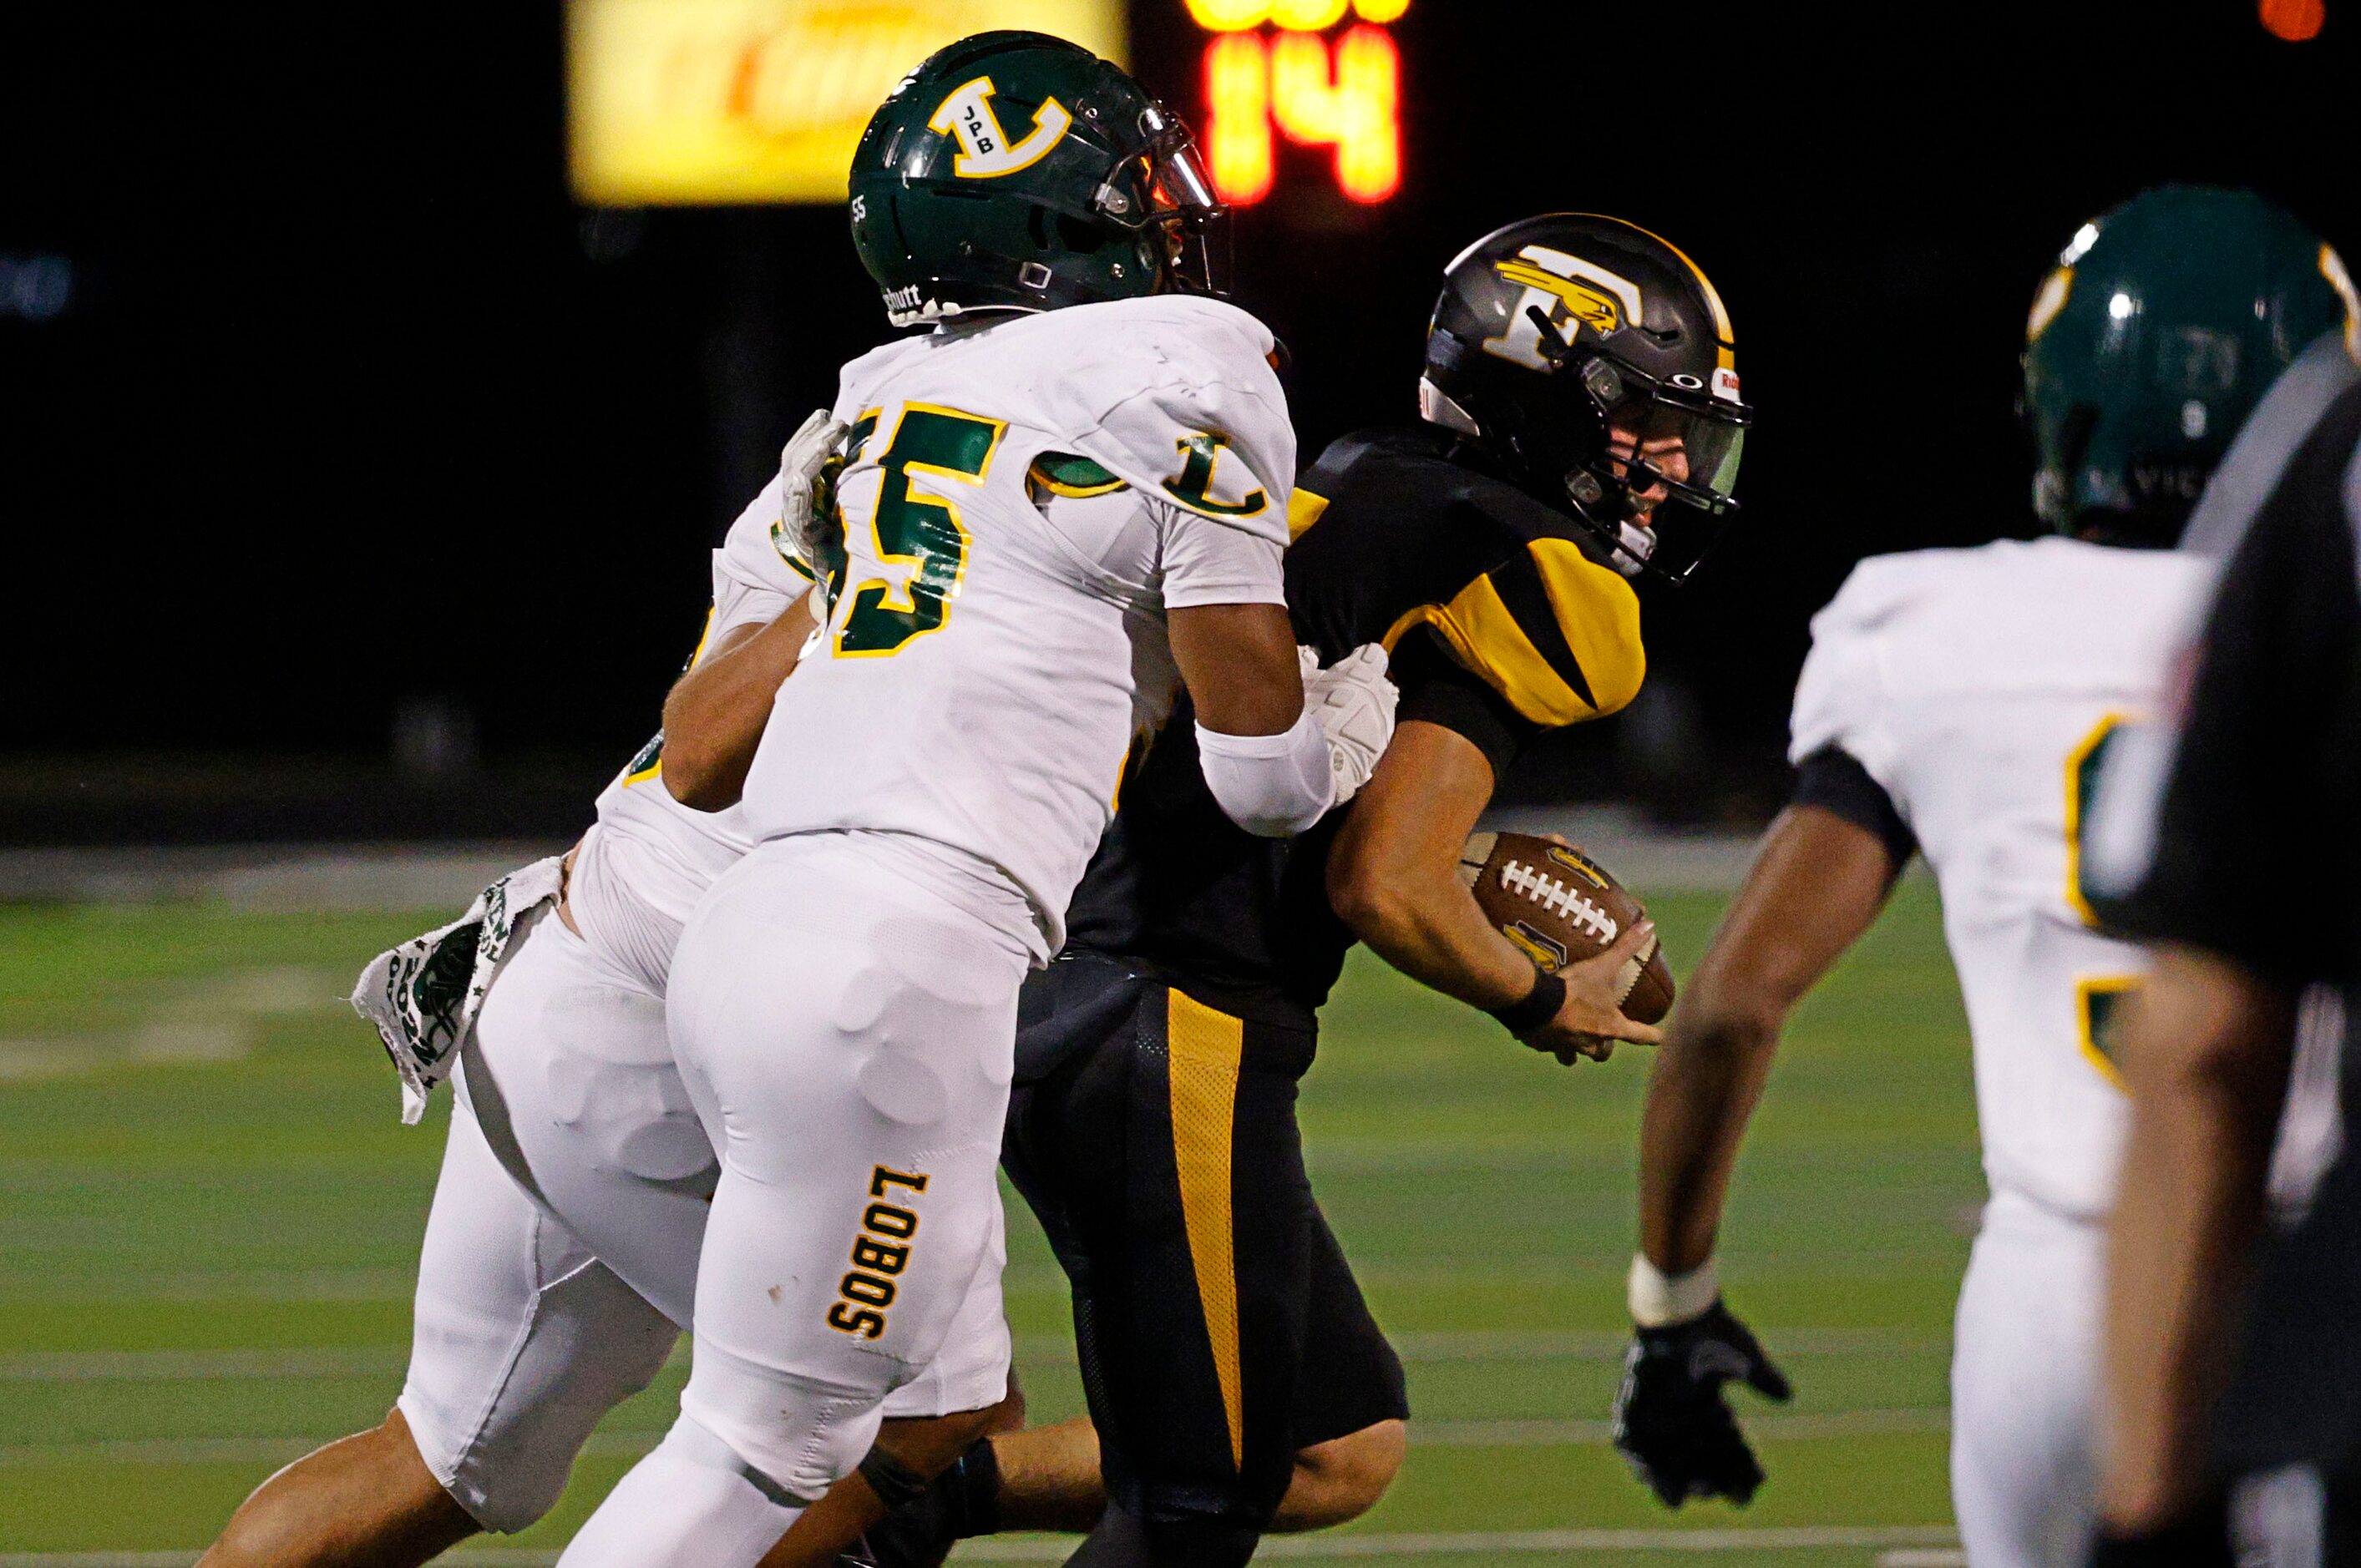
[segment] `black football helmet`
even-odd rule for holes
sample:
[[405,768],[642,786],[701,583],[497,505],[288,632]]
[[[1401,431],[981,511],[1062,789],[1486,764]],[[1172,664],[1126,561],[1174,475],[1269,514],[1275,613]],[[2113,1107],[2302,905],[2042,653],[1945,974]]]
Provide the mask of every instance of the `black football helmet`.
[[[1690,576],[1726,525],[1751,408],[1741,399],[1730,317],[1711,282],[1685,253],[1626,221],[1598,214],[1553,214],[1509,225],[1476,242],[1451,263],[1428,332],[1420,403],[1422,418],[1463,436],[1599,539],[1619,568],[1677,582]],[[1662,502],[1677,502],[1700,517],[1676,543],[1659,532]]]

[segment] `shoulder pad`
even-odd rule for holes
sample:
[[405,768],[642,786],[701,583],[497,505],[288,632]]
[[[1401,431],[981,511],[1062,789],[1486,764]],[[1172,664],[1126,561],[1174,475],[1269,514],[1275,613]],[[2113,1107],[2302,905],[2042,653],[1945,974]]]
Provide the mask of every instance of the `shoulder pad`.
[[1620,575],[1590,560],[1571,539],[1532,540],[1518,558],[1475,579],[1444,603],[1417,606],[1400,618],[1383,640],[1389,651],[1414,625],[1431,626],[1459,663],[1482,678],[1523,718],[1544,728],[1559,728],[1612,714],[1629,704],[1642,685],[1646,664],[1637,596]]
[[840,371],[840,392],[832,411],[837,419],[850,425],[873,401],[873,389],[906,360],[924,351],[933,334],[917,334],[891,340],[846,363]]
[[1971,549],[1943,548],[1875,555],[1860,560],[1830,601],[1812,619],[1812,630],[1816,639],[1827,634],[1879,630],[1895,619],[1938,598],[1970,578],[1986,563],[1992,545]]
[[1042,419],[1057,444],[1082,455],[1146,495],[1283,544],[1297,452],[1283,392],[1268,358],[1274,340],[1255,318],[1222,302],[1185,296],[1159,296],[1051,312],[1069,356],[1062,374],[1044,379]]

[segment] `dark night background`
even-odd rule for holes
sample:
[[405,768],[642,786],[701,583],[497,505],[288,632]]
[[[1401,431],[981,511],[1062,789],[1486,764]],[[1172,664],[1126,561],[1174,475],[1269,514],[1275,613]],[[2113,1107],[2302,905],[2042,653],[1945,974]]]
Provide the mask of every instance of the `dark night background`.
[[[563,830],[587,819],[590,793],[644,735],[703,615],[707,546],[763,477],[802,411],[831,400],[837,366],[888,333],[835,207],[585,214],[565,185],[561,6],[534,3],[292,7],[16,5],[0,24],[0,258],[66,258],[72,291],[54,320],[0,313],[0,510],[6,543],[0,840]],[[1294,348],[1290,389],[1307,456],[1345,429],[1411,414],[1422,329],[1442,264],[1498,223],[1554,207],[1613,212],[1664,234],[1698,258],[1729,301],[1757,427],[1748,444],[1742,524],[1691,588],[1648,597],[1653,681],[1643,710],[1566,739],[1516,784],[1525,795],[1631,792],[1675,818],[1759,815],[1775,799],[1786,698],[1813,611],[1860,554],[2026,532],[2026,454],[2013,412],[2015,352],[2034,283],[2079,222],[2166,178],[2253,184],[2359,257],[2361,0],[2331,0],[2323,36],[2296,46],[2268,37],[2251,2],[1878,6],[1417,0],[1395,30],[1406,60],[1405,188],[1373,213],[1322,197],[1323,153],[1288,152],[1278,193],[1239,222],[1240,293]],[[1134,0],[1134,71],[1193,117],[1201,38],[1176,0]]]

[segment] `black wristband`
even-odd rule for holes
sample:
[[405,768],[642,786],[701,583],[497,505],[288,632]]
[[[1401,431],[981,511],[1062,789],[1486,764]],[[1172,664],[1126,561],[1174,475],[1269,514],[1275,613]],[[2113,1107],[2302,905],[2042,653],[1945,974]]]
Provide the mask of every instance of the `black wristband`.
[[1516,1002],[1486,1011],[1512,1035],[1521,1037],[1552,1020],[1562,1008],[1568,989],[1560,974],[1535,969],[1535,983],[1526,996]]
[[929,1481],[881,1447],[873,1446],[858,1464],[857,1469],[889,1513],[923,1496],[928,1488]]

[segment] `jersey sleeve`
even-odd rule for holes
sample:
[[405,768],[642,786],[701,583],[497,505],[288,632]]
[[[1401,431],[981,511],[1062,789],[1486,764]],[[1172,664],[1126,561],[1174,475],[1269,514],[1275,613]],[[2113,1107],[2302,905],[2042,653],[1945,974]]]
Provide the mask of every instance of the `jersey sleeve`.
[[1084,396],[1089,415],[1072,421],[1071,440],[1081,454],[1148,497],[1180,510],[1179,530],[1209,524],[1285,545],[1298,452],[1284,394],[1268,357],[1275,345],[1268,331],[1243,311],[1206,300],[1158,300],[1156,309],[1107,318],[1112,328],[1087,365],[1076,367],[1073,395]]
[[712,559],[714,614],[706,642],[741,626],[768,623],[807,595],[812,584],[808,571],[786,554],[773,532],[780,514],[782,481],[775,476],[734,521]]
[[1820,808],[1878,837],[1887,851],[1897,872],[1917,850],[1916,837],[1895,806],[1890,794],[1843,747],[1831,742],[1809,753],[1796,764],[1797,777],[1792,803]]
[[1473,744],[1487,759],[1498,784],[1526,745],[1548,728],[1525,717],[1486,680],[1448,655],[1431,634],[1413,633],[1397,644],[1388,673],[1400,693],[1396,712],[1397,724],[1413,719],[1447,729]]
[[1868,610],[1877,585],[1866,578],[1875,562],[1857,567],[1837,597],[1812,620],[1813,642],[1798,680],[1792,713],[1789,760],[1795,765],[1830,747],[1850,757],[1885,791],[1894,789],[1896,749],[1888,720],[1877,641],[1877,618]]
[[1162,599],[1167,610],[1214,604],[1286,604],[1282,546],[1261,534],[1213,524],[1177,508],[1162,508]]
[[[2282,489],[2257,517],[2229,559],[2208,617],[2178,729],[2165,732],[2144,786],[2136,756],[2110,757],[2090,832],[2085,887],[2104,919],[2131,935],[2203,948],[2290,987],[2344,975],[2356,935],[2351,877],[2361,869],[2361,595],[2356,595],[2354,523],[2334,487],[2317,482],[2309,497]],[[2101,840],[2139,847],[2103,853]]]

